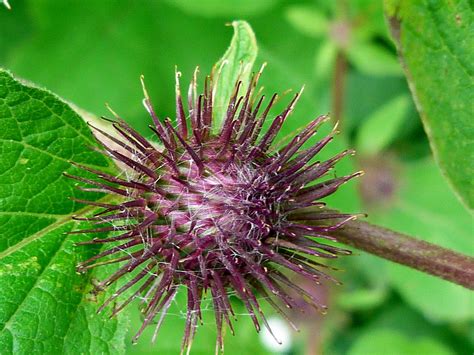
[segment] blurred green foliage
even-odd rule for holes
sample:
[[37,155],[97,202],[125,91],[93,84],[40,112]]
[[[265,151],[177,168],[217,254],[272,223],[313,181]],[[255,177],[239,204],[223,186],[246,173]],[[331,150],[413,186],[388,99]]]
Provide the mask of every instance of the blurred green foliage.
[[[195,66],[199,65],[202,79],[225,51],[232,35],[232,29],[223,25],[237,18],[248,20],[257,36],[259,51],[256,66],[266,61],[268,65],[261,80],[267,94],[299,89],[305,83],[305,92],[281,136],[289,135],[318,115],[331,111],[335,58],[341,52],[347,62],[340,136],[323,155],[330,156],[347,147],[356,147],[361,151],[355,160],[342,162],[334,174],[340,175],[355,169],[365,169],[367,174],[360,181],[347,184],[328,201],[333,207],[350,212],[368,211],[370,220],[468,254],[473,254],[471,216],[463,209],[433,163],[428,143],[386,26],[381,2],[366,0],[347,1],[315,0],[264,0],[258,1],[212,0],[201,1],[181,0],[98,1],[86,0],[55,1],[11,0],[12,11],[0,8],[0,66],[7,68],[18,76],[45,87],[82,108],[97,115],[107,114],[105,102],[143,133],[148,134],[149,117],[141,104],[140,74],[144,74],[148,89],[160,117],[174,117],[174,65],[183,73],[182,84],[190,80]],[[328,315],[303,322],[302,333],[295,333],[292,354],[315,350],[314,337],[321,341],[317,347],[329,354],[472,354],[474,343],[472,332],[474,307],[472,294],[462,288],[357,251],[354,256],[339,260],[334,264],[345,271],[333,273],[344,282],[343,286],[328,285],[331,301]],[[150,344],[152,330],[148,330],[137,345],[131,345],[130,340],[141,321],[138,309],[131,316],[131,330],[126,343],[128,354],[174,354],[179,347],[183,326],[183,302],[177,300],[155,344]],[[268,354],[246,315],[241,315],[236,325],[237,336],[226,335],[226,354],[252,353]],[[198,331],[192,354],[208,354],[214,351],[215,332],[211,312],[205,312],[208,319]],[[282,101],[282,105],[290,99],[288,94]]]

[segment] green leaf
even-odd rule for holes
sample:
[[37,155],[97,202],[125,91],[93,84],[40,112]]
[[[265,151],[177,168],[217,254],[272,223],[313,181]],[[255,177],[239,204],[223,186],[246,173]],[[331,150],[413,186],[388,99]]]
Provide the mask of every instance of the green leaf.
[[365,155],[374,155],[380,152],[390,144],[394,140],[404,121],[410,104],[410,96],[403,94],[386,103],[367,118],[360,127],[356,139],[356,147],[358,152]]
[[314,62],[315,78],[317,82],[321,81],[326,85],[324,79],[330,78],[333,73],[335,61],[338,49],[336,44],[332,41],[328,39],[323,42],[321,46],[318,50],[315,57]]
[[415,339],[407,337],[393,330],[381,329],[365,333],[360,337],[356,341],[348,353],[350,355],[362,355],[388,353],[392,355],[416,355],[420,354],[443,355],[449,355],[454,353],[441,343],[434,339],[428,338]]
[[366,289],[361,289],[350,292],[345,292],[342,296],[337,299],[337,306],[346,311],[363,310],[369,310],[374,308],[378,306],[383,303],[387,297],[387,290],[384,288],[364,288]]
[[419,111],[436,160],[446,178],[468,208],[474,209],[474,165],[472,160],[474,128],[472,121],[472,95],[474,64],[472,60],[472,24],[474,20],[472,9],[469,1],[463,0],[448,2],[425,1],[401,1],[388,3],[387,8],[392,34],[405,68],[410,87]]
[[[69,326],[68,332],[64,340],[64,353],[73,355],[78,354],[121,354],[125,353],[126,347],[126,338],[129,325],[128,315],[120,314],[118,318],[110,319],[107,314],[97,314],[97,309],[118,287],[113,285],[112,288],[100,294],[95,298],[88,293],[83,293],[83,297]],[[91,276],[92,279],[104,280],[116,270],[116,265],[110,265],[106,266],[102,266],[94,271]]]
[[401,76],[403,72],[402,68],[395,55],[391,53],[388,49],[377,44],[364,41],[365,42],[355,42],[349,46],[347,53],[350,63],[355,66],[356,69],[362,73],[369,75],[380,76]]
[[329,31],[330,23],[327,17],[318,9],[312,6],[299,5],[295,5],[290,7],[285,14],[288,21],[293,27],[302,33],[312,37],[321,37],[327,35]]
[[219,129],[220,123],[224,121],[226,110],[237,80],[241,80],[243,85],[241,89],[243,93],[248,86],[252,68],[256,58],[258,49],[255,36],[249,24],[244,21],[233,21],[232,25],[234,29],[234,34],[229,47],[220,60],[216,63],[215,69],[218,75],[214,99],[214,108],[213,115],[216,129]]
[[[375,211],[369,214],[371,221],[445,247],[470,255],[474,255],[474,247],[472,241],[472,218],[448,187],[432,160],[426,160],[418,162],[406,164],[399,178],[398,187],[392,205],[387,212]],[[388,276],[392,284],[410,305],[414,306],[428,318],[437,321],[456,321],[474,319],[474,293],[462,287],[410,269],[394,263],[389,263]]]
[[[21,83],[5,71],[0,70],[0,179],[0,278],[0,347],[4,353],[75,353],[79,349],[84,353],[118,353],[123,346],[123,318],[111,320],[95,315],[96,305],[83,294],[90,281],[88,276],[76,274],[75,267],[77,263],[93,255],[97,248],[76,247],[75,243],[83,238],[64,234],[78,227],[79,222],[71,220],[71,213],[80,215],[93,212],[91,207],[83,207],[69,198],[85,198],[85,193],[74,188],[75,183],[62,175],[64,171],[74,174],[82,174],[68,162],[73,161],[102,169],[110,169],[111,163],[105,156],[90,149],[95,143],[86,123],[64,102],[49,92]],[[102,198],[97,194],[94,199]]]

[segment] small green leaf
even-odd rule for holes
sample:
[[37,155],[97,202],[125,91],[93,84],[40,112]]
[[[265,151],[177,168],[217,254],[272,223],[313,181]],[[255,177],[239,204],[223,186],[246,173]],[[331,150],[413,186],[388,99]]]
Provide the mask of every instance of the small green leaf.
[[314,37],[321,37],[326,35],[329,31],[330,23],[327,17],[321,12],[316,8],[312,6],[296,5],[290,7],[286,12],[286,17],[289,23],[296,29],[302,33],[309,36]]
[[473,99],[472,93],[474,69],[474,61],[472,61],[472,25],[474,18],[470,2],[466,0],[440,2],[423,0],[425,1],[398,1],[396,5],[392,0],[387,5],[391,30],[406,71],[407,77],[425,128],[435,159],[445,176],[468,208],[474,209],[474,167],[472,156],[474,149],[473,140],[474,132],[472,103]]
[[369,310],[374,308],[378,306],[384,302],[387,297],[388,291],[384,288],[364,288],[366,289],[361,289],[350,292],[345,292],[342,297],[337,298],[337,306],[346,311],[363,310]]
[[337,51],[338,50],[336,45],[332,40],[327,39],[322,43],[321,47],[319,47],[315,57],[314,63],[315,75],[316,81],[321,82],[328,78],[333,74],[335,59],[336,59]]
[[216,129],[220,129],[220,123],[224,121],[226,110],[237,80],[241,80],[243,84],[241,90],[244,92],[248,86],[252,68],[256,58],[258,49],[255,36],[249,24],[244,21],[234,21],[232,25],[234,29],[234,34],[229,47],[220,60],[216,63],[215,67],[218,77],[216,78],[217,82],[214,99],[214,120]]
[[437,340],[429,338],[423,338],[417,339],[409,338],[394,330],[382,329],[381,329],[363,333],[363,335],[358,338],[348,353],[350,355],[382,354],[383,353],[397,355],[416,355],[420,354],[443,355],[450,355],[454,353]]
[[406,116],[410,103],[410,96],[403,94],[388,102],[381,107],[366,119],[360,127],[356,139],[356,147],[358,152],[365,155],[374,155],[380,152],[392,142],[396,136]]
[[378,44],[367,42],[357,42],[349,46],[347,53],[350,63],[355,66],[356,69],[362,73],[369,75],[380,76],[402,76],[403,72],[402,68],[395,55],[393,54],[387,49]]
[[[78,228],[79,222],[71,220],[72,213],[80,215],[93,212],[93,207],[83,207],[69,198],[86,198],[85,193],[74,188],[75,183],[62,175],[64,171],[74,174],[82,174],[68,162],[73,161],[102,169],[110,169],[111,163],[105,156],[89,148],[96,143],[82,118],[64,102],[49,92],[21,83],[5,71],[0,70],[0,211],[0,347],[4,353],[119,353],[124,339],[122,317],[112,320],[95,314],[96,304],[85,295],[85,290],[90,281],[88,276],[76,274],[75,267],[78,262],[86,259],[97,252],[97,248],[76,247],[75,243],[85,237],[66,235],[65,233]],[[101,195],[97,194],[92,199],[100,199]],[[101,197],[105,201],[111,197]]]

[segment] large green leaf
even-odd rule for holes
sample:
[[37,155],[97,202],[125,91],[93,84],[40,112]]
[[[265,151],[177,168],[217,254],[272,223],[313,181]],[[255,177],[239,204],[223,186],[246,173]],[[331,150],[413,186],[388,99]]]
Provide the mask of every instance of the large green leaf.
[[410,87],[416,102],[436,160],[446,177],[464,202],[470,209],[474,208],[474,165],[472,160],[474,128],[472,121],[473,108],[472,104],[473,98],[472,90],[473,84],[474,62],[472,58],[472,50],[474,43],[472,38],[473,20],[472,6],[468,0],[444,1],[422,0],[424,1],[387,1],[387,10],[393,37],[397,44],[399,53],[405,68]]
[[219,123],[224,121],[225,116],[230,98],[234,89],[235,84],[237,80],[242,81],[242,89],[245,91],[249,84],[249,80],[258,50],[255,36],[252,29],[248,23],[244,21],[234,21],[232,25],[234,29],[234,34],[229,47],[222,57],[216,64],[215,68],[218,74],[214,104],[214,110],[213,114],[216,128],[219,128]]
[[[0,71],[0,295],[0,348],[2,353],[119,353],[124,347],[123,319],[107,320],[103,317],[95,315],[96,301],[89,299],[85,294],[90,281],[88,276],[76,274],[75,264],[97,252],[96,248],[76,247],[74,243],[83,238],[64,234],[78,227],[79,222],[71,220],[71,214],[84,214],[93,212],[91,207],[84,207],[68,198],[84,198],[85,194],[74,188],[74,182],[62,175],[64,171],[82,174],[68,162],[73,161],[110,170],[110,161],[88,147],[95,144],[87,125],[68,105],[49,92],[23,84],[4,71]],[[110,199],[97,194],[95,198]]]

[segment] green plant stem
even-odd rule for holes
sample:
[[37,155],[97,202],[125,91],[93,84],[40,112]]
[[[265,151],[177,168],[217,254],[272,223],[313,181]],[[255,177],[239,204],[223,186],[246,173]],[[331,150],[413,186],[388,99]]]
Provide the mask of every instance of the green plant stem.
[[469,289],[474,290],[474,258],[394,231],[365,222],[356,220],[349,222],[337,230],[333,234],[340,242],[389,260],[444,279],[451,282],[461,285]]

